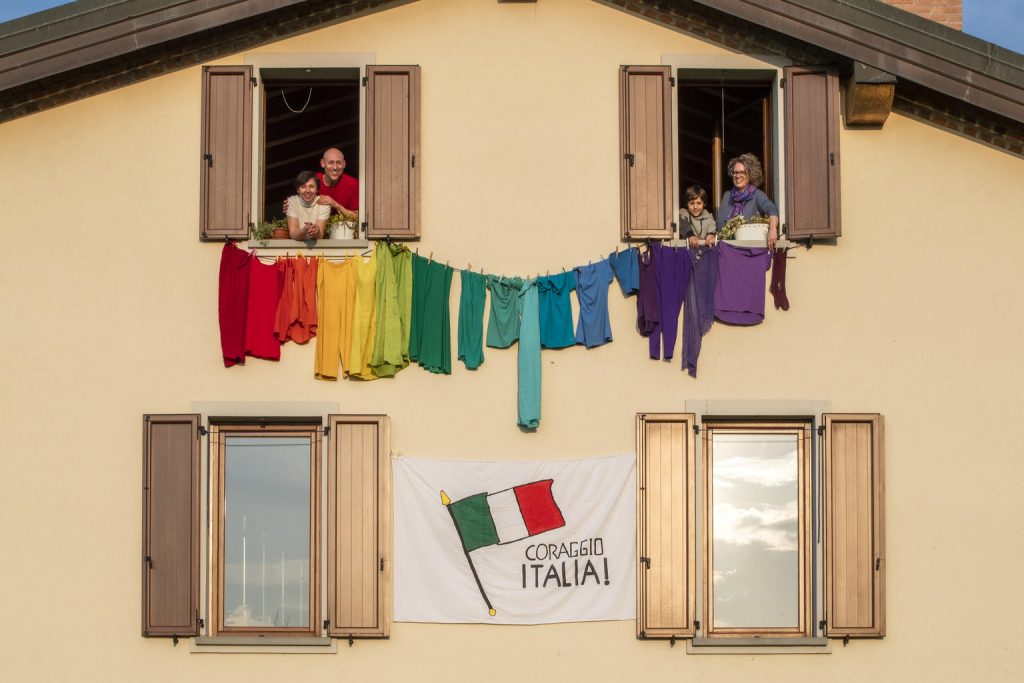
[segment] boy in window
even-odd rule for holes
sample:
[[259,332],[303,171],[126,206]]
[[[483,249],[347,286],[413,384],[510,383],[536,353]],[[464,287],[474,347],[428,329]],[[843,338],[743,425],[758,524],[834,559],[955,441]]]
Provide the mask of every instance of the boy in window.
[[707,194],[702,187],[695,185],[687,188],[685,192],[686,207],[680,210],[680,232],[686,238],[691,249],[697,248],[702,242],[708,246],[712,246],[715,240],[716,226],[716,220],[706,208]]

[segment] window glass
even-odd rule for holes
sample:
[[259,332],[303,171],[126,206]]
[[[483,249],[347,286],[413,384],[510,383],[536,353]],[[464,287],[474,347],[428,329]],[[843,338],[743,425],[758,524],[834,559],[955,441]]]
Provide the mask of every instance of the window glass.
[[224,551],[223,622],[224,627],[309,627],[311,449],[310,438],[293,436],[271,437],[226,436],[224,459]]
[[799,452],[798,435],[794,433],[739,433],[716,431],[712,434],[710,467],[712,506],[712,612],[714,628],[792,628],[800,626],[800,587]]

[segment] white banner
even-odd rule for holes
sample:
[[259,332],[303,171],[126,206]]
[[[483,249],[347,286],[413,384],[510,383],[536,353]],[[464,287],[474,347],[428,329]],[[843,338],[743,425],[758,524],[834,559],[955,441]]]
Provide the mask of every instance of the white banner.
[[428,460],[405,457],[393,457],[395,522],[394,621],[462,623],[531,624],[635,618],[635,458],[634,454],[580,460],[543,462],[492,462]]

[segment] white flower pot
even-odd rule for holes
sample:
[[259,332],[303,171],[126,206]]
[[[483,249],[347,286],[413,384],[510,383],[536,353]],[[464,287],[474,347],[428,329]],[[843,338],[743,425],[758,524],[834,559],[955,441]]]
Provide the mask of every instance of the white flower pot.
[[343,240],[349,240],[354,239],[354,236],[356,224],[354,221],[341,221],[333,225],[329,237],[330,239]]
[[735,240],[767,241],[769,226],[767,223],[748,223],[739,226],[736,231],[734,238]]

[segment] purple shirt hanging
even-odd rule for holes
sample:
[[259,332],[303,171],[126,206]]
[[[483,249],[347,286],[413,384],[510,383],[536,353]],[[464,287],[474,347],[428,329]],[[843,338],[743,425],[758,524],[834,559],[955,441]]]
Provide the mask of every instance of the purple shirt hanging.
[[718,247],[719,253],[718,267],[719,275],[715,291],[715,317],[723,322],[741,325],[755,325],[761,323],[764,317],[766,282],[764,277],[771,263],[771,253],[765,248],[736,247],[721,242]]

